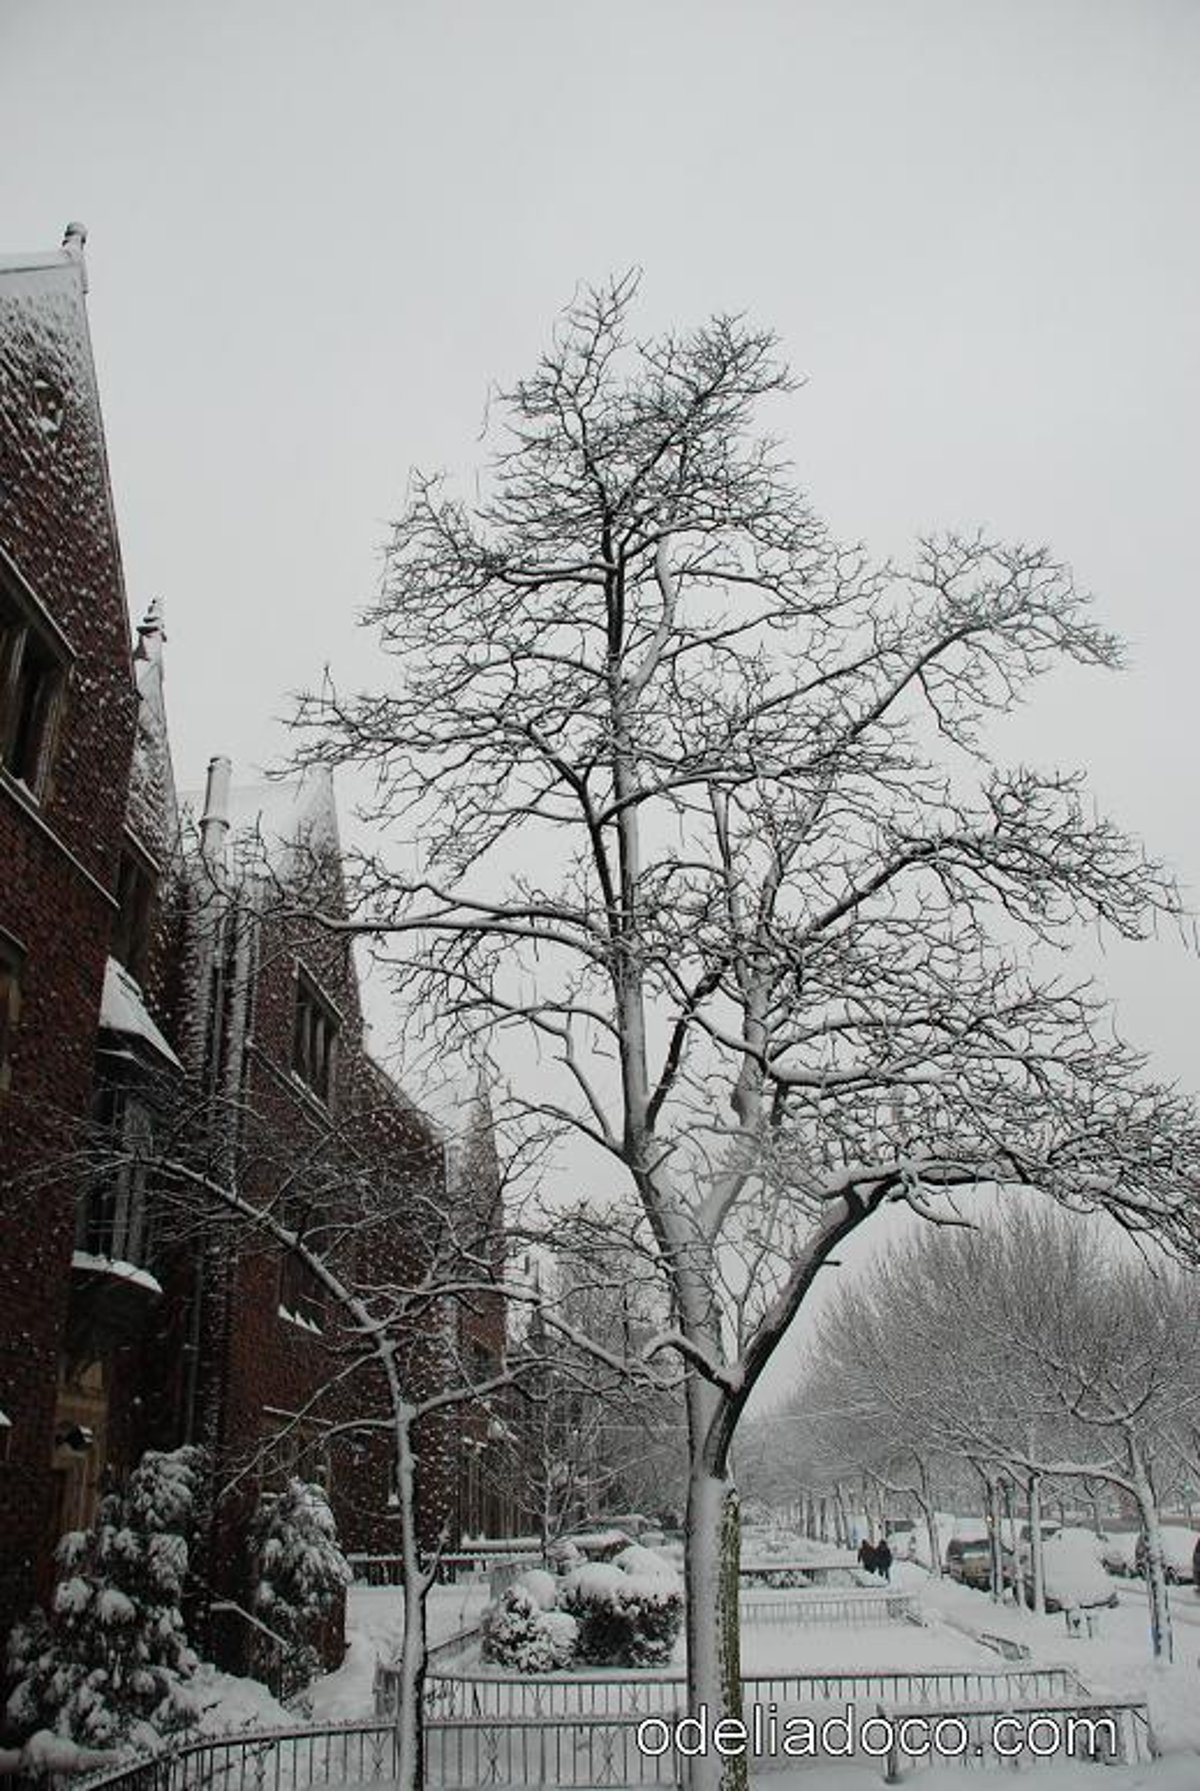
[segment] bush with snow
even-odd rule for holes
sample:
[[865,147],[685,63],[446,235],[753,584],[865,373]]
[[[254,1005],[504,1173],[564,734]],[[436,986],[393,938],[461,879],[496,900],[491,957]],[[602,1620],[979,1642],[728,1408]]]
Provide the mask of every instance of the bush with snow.
[[526,1585],[514,1583],[484,1615],[482,1651],[486,1660],[522,1673],[543,1673],[561,1669],[572,1663],[577,1640],[577,1625],[571,1616],[558,1610],[543,1608],[534,1592]]
[[48,1617],[38,1611],[12,1634],[8,1664],[16,1684],[7,1706],[9,1719],[18,1732],[46,1731],[91,1750],[126,1744],[154,1748],[162,1738],[194,1726],[200,1713],[188,1685],[198,1663],[186,1640],[181,1606],[200,1479],[200,1450],[183,1448],[170,1453],[146,1452],[123,1490],[103,1498],[91,1530],[65,1535],[57,1553],[63,1572]]
[[544,1568],[530,1568],[521,1572],[512,1583],[529,1592],[540,1610],[546,1611],[554,1610],[557,1600],[558,1586],[555,1576]]
[[286,1676],[290,1689],[298,1690],[308,1683],[320,1668],[319,1631],[345,1593],[353,1574],[338,1544],[335,1520],[322,1487],[292,1478],[281,1493],[262,1498],[251,1526],[250,1542],[254,1587],[254,1614],[289,1648]]
[[670,1659],[683,1622],[683,1589],[671,1565],[651,1551],[632,1545],[610,1563],[588,1563],[566,1575],[560,1594],[560,1604],[578,1623],[577,1659],[589,1665],[641,1667],[660,1664]]

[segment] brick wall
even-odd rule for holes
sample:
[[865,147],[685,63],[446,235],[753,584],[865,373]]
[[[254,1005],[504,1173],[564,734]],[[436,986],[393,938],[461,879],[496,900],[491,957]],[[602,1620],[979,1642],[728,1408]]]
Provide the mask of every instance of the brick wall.
[[78,263],[55,256],[48,267],[0,274],[0,582],[49,611],[72,653],[49,782],[37,801],[0,772],[0,926],[23,952],[20,1020],[13,1047],[11,1088],[0,1099],[0,1402],[14,1426],[0,1470],[0,1635],[34,1595],[38,1559],[45,1557],[57,1357],[65,1316],[74,1223],[74,1189],[61,1167],[89,1105],[97,1019],[112,912],[111,897],[133,738],[134,702],[125,601]]

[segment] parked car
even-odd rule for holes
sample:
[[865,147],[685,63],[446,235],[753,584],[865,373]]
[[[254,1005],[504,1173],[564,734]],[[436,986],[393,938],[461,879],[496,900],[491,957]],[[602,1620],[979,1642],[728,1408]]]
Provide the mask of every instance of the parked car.
[[[1116,1606],[1119,1602],[1117,1590],[1104,1566],[1101,1540],[1093,1530],[1071,1527],[1059,1529],[1043,1543],[1043,1560],[1045,1603],[1048,1611],[1094,1608],[1101,1606]],[[1032,1590],[1027,1584],[1027,1599],[1031,1600]]]
[[1139,1538],[1136,1531],[1113,1531],[1109,1530],[1100,1535],[1102,1563],[1109,1573],[1120,1578],[1132,1578],[1138,1573],[1137,1552]]
[[886,1529],[886,1537],[894,1558],[904,1560],[916,1560],[916,1526],[912,1521],[902,1520],[888,1525]]
[[[1195,1581],[1196,1552],[1200,1539],[1195,1530],[1175,1524],[1164,1524],[1161,1528],[1165,1575],[1169,1584],[1184,1584]],[[1145,1578],[1146,1566],[1145,1538],[1139,1535],[1135,1552],[1135,1567],[1138,1575]]]
[[991,1590],[991,1548],[987,1537],[953,1538],[947,1546],[945,1561],[946,1571],[949,1577],[962,1584],[981,1590]]

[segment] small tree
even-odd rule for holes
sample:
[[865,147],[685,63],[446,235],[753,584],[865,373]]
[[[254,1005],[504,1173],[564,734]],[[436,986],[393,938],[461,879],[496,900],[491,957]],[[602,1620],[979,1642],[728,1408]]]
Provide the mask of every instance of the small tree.
[[262,1498],[252,1525],[250,1541],[254,1582],[253,1608],[265,1625],[290,1646],[289,1674],[300,1685],[306,1684],[320,1668],[320,1655],[316,1640],[317,1633],[340,1601],[352,1579],[352,1572],[338,1545],[335,1520],[322,1486],[291,1478],[282,1492]]
[[17,1729],[47,1728],[84,1746],[101,1748],[127,1742],[148,1748],[195,1723],[199,1710],[187,1687],[197,1661],[187,1643],[181,1608],[199,1477],[199,1450],[183,1448],[170,1453],[147,1452],[131,1475],[125,1490],[104,1497],[91,1530],[65,1535],[58,1551],[63,1573],[47,1618],[34,1619],[14,1636],[11,1664],[18,1682],[7,1707]]

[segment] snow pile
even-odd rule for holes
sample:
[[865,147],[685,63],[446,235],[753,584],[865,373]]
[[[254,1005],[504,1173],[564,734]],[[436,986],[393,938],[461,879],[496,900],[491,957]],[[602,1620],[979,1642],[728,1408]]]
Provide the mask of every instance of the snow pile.
[[16,1685],[8,1703],[8,1717],[18,1732],[45,1731],[90,1750],[126,1745],[155,1750],[165,1737],[196,1725],[199,1709],[189,1685],[198,1663],[186,1641],[181,1606],[200,1471],[200,1451],[185,1447],[169,1454],[146,1452],[123,1492],[109,1495],[101,1503],[92,1530],[67,1534],[58,1548],[64,1573],[48,1617],[39,1611],[15,1631],[10,1644],[10,1666]]

